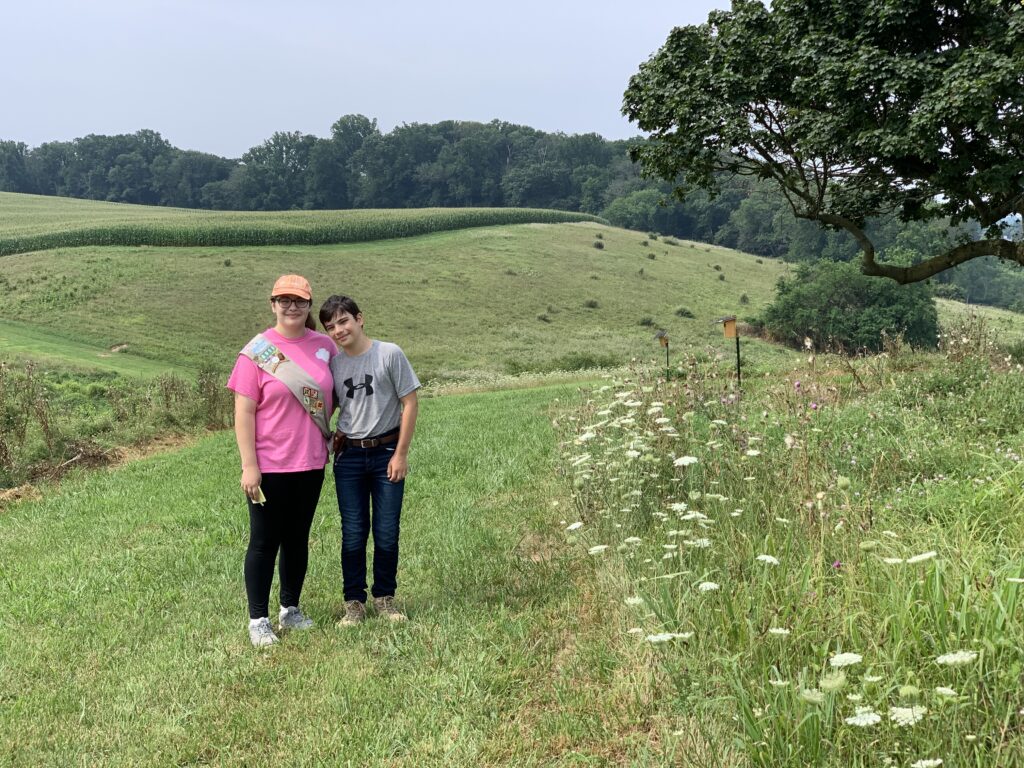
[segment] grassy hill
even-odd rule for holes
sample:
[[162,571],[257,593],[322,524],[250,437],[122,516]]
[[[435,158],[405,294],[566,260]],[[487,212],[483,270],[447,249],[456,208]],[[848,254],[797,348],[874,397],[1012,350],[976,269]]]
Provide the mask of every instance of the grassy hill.
[[[310,278],[317,302],[333,292],[349,293],[364,307],[370,333],[400,342],[427,378],[451,379],[478,372],[495,373],[584,367],[589,364],[620,365],[658,352],[651,336],[658,327],[667,329],[674,345],[721,343],[721,332],[712,320],[726,314],[754,313],[767,302],[785,265],[713,246],[648,240],[647,236],[590,222],[489,226],[381,241],[316,246],[214,247],[89,246],[3,256],[2,286],[9,300],[0,309],[0,333],[15,339],[30,331],[58,339],[62,334],[102,356],[119,347],[125,360],[132,356],[191,369],[205,363],[228,366],[238,348],[272,318],[266,304],[270,285],[281,272],[298,272]],[[69,212],[76,227],[95,209],[99,220],[116,214],[169,220],[184,212],[19,195],[1,195],[0,204],[23,203],[24,215],[0,224],[0,230],[43,231]],[[82,363],[81,349],[68,356]],[[683,306],[695,317],[677,316]]]

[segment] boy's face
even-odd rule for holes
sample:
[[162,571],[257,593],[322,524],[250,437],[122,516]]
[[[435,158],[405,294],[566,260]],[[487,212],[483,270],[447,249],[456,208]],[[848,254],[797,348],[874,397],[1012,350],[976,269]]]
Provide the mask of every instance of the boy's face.
[[325,330],[340,348],[349,348],[363,339],[363,316],[361,312],[354,317],[348,312],[338,312],[331,320],[324,324]]

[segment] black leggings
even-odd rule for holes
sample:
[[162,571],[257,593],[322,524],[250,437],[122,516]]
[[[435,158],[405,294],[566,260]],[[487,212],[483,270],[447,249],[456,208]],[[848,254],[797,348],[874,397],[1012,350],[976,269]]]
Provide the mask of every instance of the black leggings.
[[261,487],[267,500],[263,506],[249,501],[250,525],[250,538],[245,560],[244,571],[250,618],[255,619],[267,617],[275,561],[279,549],[280,604],[285,607],[298,606],[307,569],[309,535],[324,477],[324,469],[300,472],[268,473],[262,475]]

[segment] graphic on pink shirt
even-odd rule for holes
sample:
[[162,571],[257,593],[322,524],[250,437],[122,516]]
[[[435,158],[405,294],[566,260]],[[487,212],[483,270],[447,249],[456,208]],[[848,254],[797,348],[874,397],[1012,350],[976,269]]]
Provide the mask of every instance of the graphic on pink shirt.
[[[256,402],[256,455],[261,472],[295,472],[322,468],[328,459],[326,440],[301,403],[285,384],[261,369],[248,357],[239,355],[227,384],[229,389]],[[323,396],[328,414],[333,411],[333,380],[328,361],[338,352],[334,343],[328,336],[309,330],[301,339],[287,339],[270,328],[262,334],[313,378]]]

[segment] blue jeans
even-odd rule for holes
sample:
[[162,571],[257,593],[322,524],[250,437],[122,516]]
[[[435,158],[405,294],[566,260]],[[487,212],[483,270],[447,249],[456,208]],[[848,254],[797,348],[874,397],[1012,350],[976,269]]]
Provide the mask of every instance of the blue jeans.
[[374,542],[373,582],[372,593],[374,597],[393,596],[396,590],[399,547],[400,517],[405,481],[391,482],[387,476],[387,465],[394,455],[396,445],[392,443],[374,448],[362,448],[349,445],[334,459],[334,475],[342,526],[341,557],[345,600],[367,601],[366,548],[371,529]]

